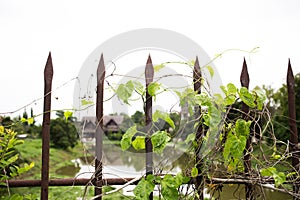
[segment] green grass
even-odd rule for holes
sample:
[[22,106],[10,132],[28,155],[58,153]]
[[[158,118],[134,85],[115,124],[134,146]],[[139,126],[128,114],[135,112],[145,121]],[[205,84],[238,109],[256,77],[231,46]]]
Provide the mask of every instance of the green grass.
[[[94,196],[94,192],[93,187],[88,187],[87,192],[84,196],[85,188],[84,186],[64,187],[60,186],[62,187],[49,187],[49,196],[48,196],[50,200],[75,200],[83,198],[83,197],[89,199]],[[23,197],[27,197],[28,200],[31,200],[40,199],[40,188],[38,187],[27,187],[23,188],[11,188],[10,191],[12,195],[9,198],[7,192],[3,190],[0,190],[0,199],[3,200],[11,200],[13,195],[18,195]],[[128,199],[132,199],[132,197],[127,197],[123,195],[122,194],[122,189],[121,191],[114,193],[110,195],[103,196],[103,200]],[[103,187],[103,192],[107,192],[114,189],[115,188],[108,186]]]
[[[70,160],[76,159],[84,155],[84,150],[82,144],[78,143],[73,149],[69,149],[65,150],[61,149],[50,148],[50,164],[49,173],[50,179],[61,178],[69,178],[73,177],[80,170],[77,167],[77,172],[75,171],[72,173],[58,173],[60,169],[62,169],[67,166],[75,166]],[[42,139],[25,139],[23,144],[16,147],[20,154],[20,160],[27,163],[34,162],[35,166],[28,172],[17,178],[19,179],[28,180],[37,179],[41,179],[42,153]],[[49,187],[49,199],[75,199],[83,195],[84,187],[75,186],[77,187]],[[15,194],[19,194],[24,196],[29,195],[27,199],[38,199],[40,194],[40,187],[25,187],[23,188],[9,188],[11,195]],[[0,188],[0,199],[5,199],[9,194],[7,188]]]
[[[17,146],[17,149],[20,153],[20,159],[27,163],[34,162],[35,166],[29,172],[25,174],[20,177],[22,179],[40,179],[41,168],[42,164],[42,139],[26,139],[22,145]],[[63,149],[50,148],[50,169],[49,167],[50,178],[65,178],[74,177],[69,175],[57,174],[57,170],[66,166],[71,166],[75,165],[70,161],[77,158],[78,158],[84,155],[83,146],[79,143],[72,149],[63,150]]]

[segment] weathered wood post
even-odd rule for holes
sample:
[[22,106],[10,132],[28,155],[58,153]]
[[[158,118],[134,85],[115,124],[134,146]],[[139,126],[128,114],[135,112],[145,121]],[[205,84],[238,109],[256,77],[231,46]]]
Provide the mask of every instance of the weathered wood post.
[[[247,177],[251,175],[251,155],[250,153],[252,149],[251,138],[251,136],[249,136],[246,143],[246,148],[245,146],[243,161],[244,159],[244,171]],[[250,80],[246,62],[244,57],[243,65],[240,77],[241,86],[246,88],[249,89],[249,84]],[[252,184],[250,183],[246,183],[245,186],[246,199],[249,200],[253,200],[254,198],[254,188]],[[249,107],[244,103],[242,103],[242,107],[241,109],[243,113],[243,117],[245,120],[249,117],[247,115],[249,112]]]
[[[148,90],[148,86],[153,82],[154,74],[154,70],[151,58],[149,54],[147,61],[145,69],[146,90],[145,116],[146,128],[146,129],[148,136],[147,138],[146,136],[146,175],[151,174],[153,174],[153,148],[151,140],[149,136],[152,134],[152,96],[149,94]],[[151,193],[149,197],[150,200],[154,199],[153,198],[153,193]]]
[[101,55],[97,70],[97,83],[96,110],[96,116],[97,120],[96,133],[96,148],[95,152],[96,156],[95,165],[95,196],[99,196],[95,199],[100,200],[103,198],[101,196],[102,192],[102,167],[103,169],[102,162],[103,138],[103,108],[104,90],[105,68],[103,54],[101,54]]
[[42,134],[42,162],[41,183],[41,195],[40,195],[42,200],[48,200],[49,175],[49,160],[50,138],[50,124],[51,102],[51,98],[53,74],[53,67],[51,53],[50,51],[48,57],[44,70],[44,102],[43,113]]
[[[292,165],[297,173],[299,173],[299,157],[298,138],[298,134],[296,120],[296,112],[295,91],[295,82],[290,60],[288,62],[287,81],[288,101],[289,122],[290,134],[290,142],[292,154]],[[300,189],[299,191],[300,188],[298,184],[294,184],[293,187],[294,193],[298,194],[299,196]],[[299,200],[300,198],[296,197],[294,197],[295,200]]]
[[[199,200],[203,200],[204,196],[203,197],[204,185],[204,181],[202,173],[202,170],[203,164],[201,160],[200,154],[201,142],[201,137],[202,139],[204,133],[203,132],[202,124],[200,122],[198,128],[197,126],[196,135],[196,140],[198,144],[198,146],[195,152],[196,158],[196,166],[198,170],[198,175],[196,178],[196,184],[195,184],[199,198]],[[194,63],[193,77],[194,91],[198,94],[202,93],[201,92],[201,82],[202,76],[198,59],[198,57],[196,57],[195,64]],[[195,108],[195,118],[198,119],[201,115],[201,108],[200,106]]]

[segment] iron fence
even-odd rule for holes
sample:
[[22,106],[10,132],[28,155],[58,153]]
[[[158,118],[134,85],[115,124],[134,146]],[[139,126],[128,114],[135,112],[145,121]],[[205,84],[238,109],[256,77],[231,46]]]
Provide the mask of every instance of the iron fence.
[[[103,134],[103,103],[104,89],[105,69],[103,53],[101,56],[97,70],[96,115],[98,125],[96,131],[95,174],[94,179],[79,178],[57,179],[49,179],[49,159],[50,137],[51,93],[52,89],[53,67],[51,53],[49,53],[44,72],[44,104],[43,113],[42,136],[42,161],[41,180],[7,180],[8,187],[28,187],[41,186],[41,200],[48,200],[48,188],[52,186],[82,186],[90,184],[95,185],[95,196],[98,196],[97,199],[102,199],[102,185],[122,185],[128,183],[137,184],[138,180],[130,177],[126,178],[102,178],[102,172],[103,164],[101,158],[102,158]],[[293,72],[289,60],[288,65],[287,81],[288,93],[289,123],[291,138],[290,142],[292,147],[292,155],[293,153],[292,166],[299,172],[299,159],[298,138],[296,119],[295,96],[295,84]],[[152,96],[148,94],[147,88],[153,81],[154,71],[152,61],[149,54],[145,69],[146,94],[145,111],[146,120],[145,122],[148,135],[152,134]],[[224,179],[214,178],[207,180],[200,172],[198,177],[190,181],[196,186],[200,199],[203,199],[204,183],[223,183]],[[197,57],[194,64],[193,77],[194,91],[201,94],[201,82],[202,76],[198,59]],[[245,184],[246,199],[253,199],[253,183],[246,178],[242,179],[225,179],[226,183],[240,183]],[[150,139],[146,137],[146,174],[153,174],[152,144]],[[244,162],[244,171],[246,175],[251,173],[251,155],[246,152],[251,150],[251,139],[249,138],[246,144],[245,153],[243,158]],[[248,88],[250,80],[245,59],[244,59],[240,78],[241,86]],[[247,114],[250,108],[245,104],[242,105],[243,118],[247,118]],[[196,134],[196,139],[200,139],[205,133],[200,125]],[[201,172],[202,166],[201,158],[197,156],[196,160],[198,171]],[[261,178],[259,183],[274,183],[274,180]],[[297,181],[294,185],[294,191],[298,194],[300,185]],[[198,108],[198,117],[202,109]],[[151,194],[149,199],[153,199],[153,194]],[[200,154],[196,149],[196,155]]]

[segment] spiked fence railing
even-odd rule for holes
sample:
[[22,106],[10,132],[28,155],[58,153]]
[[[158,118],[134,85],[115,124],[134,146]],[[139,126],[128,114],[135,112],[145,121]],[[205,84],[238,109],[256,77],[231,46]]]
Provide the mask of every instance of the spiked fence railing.
[[[102,185],[123,185],[135,179],[130,177],[124,178],[103,178],[102,173],[102,169],[103,165],[102,161],[103,131],[103,106],[104,86],[105,72],[104,57],[102,53],[97,70],[97,85],[96,112],[97,124],[96,133],[95,178],[94,180],[83,178],[78,179],[74,178],[62,179],[49,179],[49,171],[50,127],[51,99],[51,90],[53,74],[53,69],[51,53],[49,53],[44,72],[44,106],[42,130],[42,163],[41,180],[8,180],[9,187],[26,187],[41,186],[41,200],[48,200],[48,186],[83,186],[92,183],[95,187],[95,195],[98,199],[102,199]],[[293,73],[289,60],[288,65],[287,81],[288,91],[288,102],[290,134],[293,158],[292,165],[299,173],[299,159],[298,138],[296,119],[295,96],[295,86]],[[146,122],[145,120],[148,135],[152,134],[152,98],[148,93],[147,87],[153,82],[154,72],[152,61],[149,54],[145,69],[146,95],[145,110]],[[196,58],[193,73],[194,92],[201,93],[201,81],[202,77],[199,64],[198,58]],[[153,174],[152,144],[150,139],[146,137],[146,174]],[[232,183],[245,184],[246,195],[246,199],[253,199],[253,191],[254,187],[252,182],[245,179],[229,179],[225,182]],[[246,175],[251,174],[251,156],[249,153],[251,150],[251,140],[248,138],[244,154],[244,171]],[[190,183],[196,184],[197,191],[200,199],[203,199],[204,183],[207,181],[203,175],[200,175]],[[241,86],[248,88],[250,80],[245,59],[244,60],[240,78]],[[200,140],[205,133],[201,126],[198,127],[195,139]],[[244,104],[242,106],[243,117],[246,118],[250,108]],[[198,171],[201,172],[203,165],[199,156],[196,159]],[[299,195],[299,183],[294,184],[294,192]],[[274,183],[274,180],[266,179],[261,179],[261,183]],[[212,178],[209,183],[213,182],[218,183],[223,181],[217,178]],[[195,108],[199,117],[202,108]],[[151,192],[150,199],[153,199],[153,195]],[[137,184],[137,181],[133,181],[132,184]],[[198,149],[195,154],[199,155]]]

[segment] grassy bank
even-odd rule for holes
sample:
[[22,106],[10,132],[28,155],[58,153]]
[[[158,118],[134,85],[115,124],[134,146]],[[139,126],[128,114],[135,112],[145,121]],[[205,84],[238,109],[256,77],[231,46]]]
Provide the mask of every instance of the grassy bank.
[[[73,177],[74,174],[58,174],[57,171],[62,168],[68,166],[74,166],[73,160],[80,157],[84,155],[84,150],[83,146],[79,143],[72,149],[63,150],[63,149],[50,148],[50,167],[49,171],[50,175],[50,178],[64,178]],[[29,163],[30,162],[34,162],[35,165],[33,169],[19,178],[26,179],[40,179],[41,177],[40,172],[41,174],[41,170],[42,162],[41,164],[42,156],[42,139],[26,139],[23,144],[17,147],[17,149],[20,153],[20,159],[25,162]],[[75,174],[78,172],[74,171]],[[78,170],[79,172],[79,167]]]
[[[50,164],[49,173],[50,179],[63,178],[72,178],[80,169],[75,167],[74,163],[71,161],[73,160],[86,155],[83,145],[79,143],[72,149],[67,149],[67,150],[52,148],[50,150]],[[23,144],[17,147],[17,149],[20,153],[20,160],[29,163],[34,162],[35,166],[30,171],[17,178],[20,179],[41,179],[42,153],[42,139],[26,139]],[[49,199],[53,199],[72,200],[80,199],[84,194],[85,186],[74,186],[72,187],[49,187]],[[16,194],[26,197],[22,199],[40,199],[40,187],[24,187],[22,188],[0,188],[0,199],[21,199],[19,198],[14,198]],[[120,193],[117,193],[110,196],[103,197],[103,199],[128,199]],[[90,197],[93,196],[93,188],[89,187],[86,195]],[[106,191],[113,189],[114,188],[108,187],[104,187]]]

